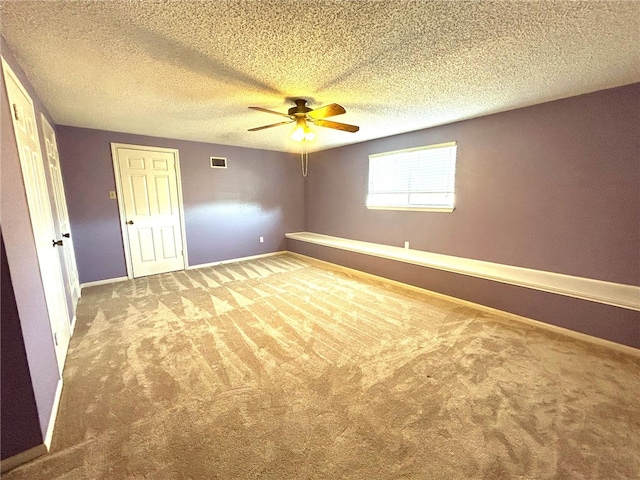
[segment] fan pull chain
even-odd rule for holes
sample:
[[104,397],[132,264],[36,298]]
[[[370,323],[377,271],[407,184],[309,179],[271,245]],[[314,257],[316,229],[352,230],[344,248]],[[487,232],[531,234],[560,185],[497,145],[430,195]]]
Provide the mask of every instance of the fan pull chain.
[[308,149],[306,143],[306,142],[303,138],[302,143],[300,156],[301,154],[301,163],[302,173],[303,177],[307,177],[308,171]]

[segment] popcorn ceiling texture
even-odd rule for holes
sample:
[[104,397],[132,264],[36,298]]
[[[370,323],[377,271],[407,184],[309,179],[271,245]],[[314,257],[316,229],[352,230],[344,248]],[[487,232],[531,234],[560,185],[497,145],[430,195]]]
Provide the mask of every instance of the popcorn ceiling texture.
[[336,101],[348,111],[334,120],[361,126],[360,132],[353,134],[318,127],[314,151],[419,129],[640,81],[640,2],[604,2],[371,1],[277,0],[255,1],[26,1],[4,0],[1,7],[1,31],[56,123],[60,124],[282,151],[295,150],[288,125],[255,132],[246,129],[280,121],[277,116],[249,110],[250,105],[286,112],[295,97],[308,99],[313,109]]

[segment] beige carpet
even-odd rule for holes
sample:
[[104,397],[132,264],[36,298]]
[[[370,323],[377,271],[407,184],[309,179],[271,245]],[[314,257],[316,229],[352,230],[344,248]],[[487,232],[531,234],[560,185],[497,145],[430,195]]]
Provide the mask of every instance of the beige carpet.
[[640,359],[448,301],[287,254],[222,266],[143,278],[84,290],[65,371],[65,383],[51,453],[3,476],[6,480],[31,479],[527,479],[640,479]]

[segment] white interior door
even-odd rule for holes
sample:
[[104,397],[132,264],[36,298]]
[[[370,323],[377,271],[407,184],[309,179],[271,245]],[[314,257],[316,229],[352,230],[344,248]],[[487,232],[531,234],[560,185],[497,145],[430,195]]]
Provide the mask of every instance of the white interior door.
[[183,229],[179,183],[177,150],[162,149],[116,144],[112,145],[116,173],[119,203],[123,225],[123,236],[128,259],[129,276],[137,277],[185,269],[185,261],[183,247]]
[[44,167],[41,153],[34,107],[30,97],[9,66],[3,59],[3,68],[6,87],[9,100],[25,189],[38,260],[60,374],[62,374],[70,337],[70,325],[63,283],[60,260],[57,249],[61,240],[55,238],[55,231]]
[[43,114],[41,116],[46,148],[47,157],[50,171],[54,194],[55,204],[60,232],[63,238],[63,243],[62,250],[64,262],[68,276],[68,288],[71,294],[74,312],[81,293],[73,243],[62,176],[60,166],[59,157],[55,132]]

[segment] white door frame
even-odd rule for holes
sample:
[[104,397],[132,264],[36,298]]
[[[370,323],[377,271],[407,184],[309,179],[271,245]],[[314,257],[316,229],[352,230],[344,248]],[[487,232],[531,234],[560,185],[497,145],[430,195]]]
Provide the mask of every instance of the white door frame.
[[127,144],[111,142],[111,147],[115,178],[117,198],[122,236],[125,254],[125,259],[127,275],[128,279],[133,279],[133,271],[128,231],[126,227],[126,216],[122,188],[121,176],[118,159],[118,148],[146,151],[155,151],[173,154],[175,159],[178,203],[178,207],[180,216],[180,226],[182,241],[184,268],[185,269],[189,266],[187,253],[186,232],[184,214],[181,176],[180,171],[179,154],[179,150],[175,149]]

